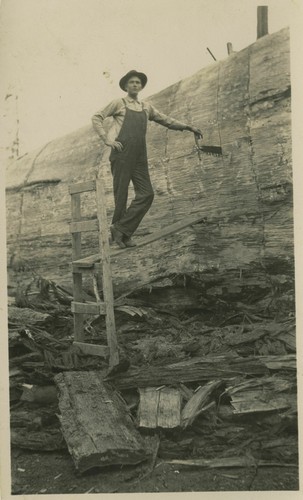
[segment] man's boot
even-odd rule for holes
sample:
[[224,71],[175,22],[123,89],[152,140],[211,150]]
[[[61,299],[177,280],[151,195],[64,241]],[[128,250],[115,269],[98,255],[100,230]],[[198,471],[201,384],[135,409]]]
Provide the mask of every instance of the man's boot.
[[124,235],[123,242],[124,243],[126,247],[135,247],[136,245],[136,244],[132,239],[131,237],[125,236]]
[[112,239],[120,248],[126,248],[126,246],[124,242],[123,241],[124,234],[113,226],[110,227],[110,228]]

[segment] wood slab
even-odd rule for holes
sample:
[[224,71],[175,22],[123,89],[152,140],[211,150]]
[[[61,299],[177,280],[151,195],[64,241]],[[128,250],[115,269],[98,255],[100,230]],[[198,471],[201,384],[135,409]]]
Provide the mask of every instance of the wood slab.
[[174,428],[180,426],[180,422],[181,404],[182,398],[179,390],[174,388],[164,387],[159,389],[157,388],[149,387],[140,389],[139,424],[140,427],[151,428],[155,428],[159,427],[164,428]]
[[113,465],[136,464],[145,460],[147,456],[143,440],[134,425],[125,403],[119,395],[111,390],[103,383],[101,374],[97,372],[61,372],[54,377],[59,391],[60,420],[63,434],[77,470],[83,472],[91,468]]

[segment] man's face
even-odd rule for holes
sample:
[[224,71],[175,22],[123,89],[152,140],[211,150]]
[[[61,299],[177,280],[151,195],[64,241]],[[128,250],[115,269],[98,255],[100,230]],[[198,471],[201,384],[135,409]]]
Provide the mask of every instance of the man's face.
[[129,93],[132,94],[136,94],[142,89],[142,85],[141,80],[137,77],[131,77],[126,84],[125,90]]

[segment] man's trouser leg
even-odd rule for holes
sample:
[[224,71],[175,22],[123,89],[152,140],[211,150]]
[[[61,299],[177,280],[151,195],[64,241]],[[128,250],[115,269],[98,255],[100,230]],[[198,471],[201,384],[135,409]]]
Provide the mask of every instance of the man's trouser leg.
[[127,206],[128,190],[131,177],[130,165],[123,161],[119,161],[119,159],[115,159],[115,160],[111,162],[111,170],[113,177],[113,191],[114,195],[115,207],[113,216],[112,220],[112,224],[114,224],[122,219],[126,212]]
[[129,237],[134,233],[143,218],[151,206],[154,196],[154,194],[149,175],[147,162],[144,158],[137,162],[132,170],[131,177],[135,192],[135,197],[124,215],[115,225],[117,229]]

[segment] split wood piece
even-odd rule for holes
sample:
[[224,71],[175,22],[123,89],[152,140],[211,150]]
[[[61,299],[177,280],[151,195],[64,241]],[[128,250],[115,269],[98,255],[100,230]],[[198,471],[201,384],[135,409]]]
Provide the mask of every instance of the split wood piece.
[[[73,282],[73,297],[75,302],[83,302],[83,296],[82,275],[78,273],[73,272],[72,276]],[[80,192],[71,193],[71,208],[72,220],[73,222],[81,220],[81,203]],[[84,325],[85,315],[81,313],[74,314],[74,334],[75,340],[80,341],[84,339]],[[81,258],[82,244],[81,232],[76,233],[72,233],[72,260],[75,260]]]
[[99,315],[104,315],[106,311],[106,307],[104,303],[98,303],[90,302],[92,303],[84,302],[74,302],[74,300],[71,304],[71,311],[76,314],[80,314]]
[[209,399],[213,391],[219,387],[223,382],[220,380],[216,380],[208,383],[202,387],[198,389],[187,403],[184,408],[181,415],[181,426],[184,428],[192,424],[196,417],[200,415],[201,411],[203,411],[203,407],[206,407],[209,401]]
[[283,342],[288,350],[292,352],[296,352],[296,331],[294,327],[293,329],[289,329],[289,330],[280,334],[277,338],[279,340]]
[[99,246],[102,258],[102,270],[103,292],[106,316],[105,315],[107,340],[109,348],[109,367],[111,368],[119,364],[118,342],[116,334],[114,308],[114,299],[112,277],[108,236],[107,215],[105,203],[104,180],[102,176],[96,180],[96,190],[97,212],[100,226],[99,235]]
[[42,359],[42,354],[41,354],[37,352],[31,352],[25,354],[21,356],[17,356],[10,359],[9,362],[10,369],[9,374],[10,376],[14,376],[14,371],[13,373],[12,368],[19,366],[23,366],[24,363],[30,361],[37,361]]
[[39,407],[29,408],[28,404],[25,408],[22,404],[22,408],[10,409],[10,428],[25,428],[35,430],[39,430],[44,427],[54,426],[59,427],[58,419],[56,415],[57,411],[57,407],[54,405],[49,405],[46,407]]
[[185,401],[189,401],[194,394],[194,392],[193,390],[189,388],[185,385],[181,383],[180,384],[180,390],[182,397]]
[[21,401],[33,402],[34,403],[45,404],[56,403],[58,398],[57,399],[57,394],[56,387],[52,385],[46,386],[38,386],[27,384],[22,384],[23,394],[22,392]]
[[164,428],[174,428],[180,426],[181,400],[182,400],[180,390],[166,387],[158,389],[156,388],[149,387],[140,389],[139,422],[139,427],[151,428],[155,428],[159,427]]
[[76,353],[78,352],[82,354],[88,355],[99,356],[107,359],[109,356],[109,350],[108,346],[106,346],[95,344],[91,344],[82,342],[78,342],[76,341],[72,343]]
[[281,355],[273,356],[261,356],[259,357],[260,361],[269,369],[272,370],[280,370],[289,371],[291,372],[296,370],[297,368],[297,364],[296,355],[294,354],[287,354],[289,355],[285,355],[279,356]]
[[174,385],[183,382],[209,381],[217,379],[226,380],[239,376],[261,376],[269,373],[268,369],[262,361],[257,357],[221,356],[206,356],[180,362],[164,366],[151,366],[134,369],[130,369],[126,374],[120,375],[118,374],[110,380],[119,389],[128,389],[140,387],[157,387],[163,385]]
[[296,410],[297,400],[295,391],[296,387],[295,382],[272,376],[273,377],[265,377],[258,379],[247,380],[236,385],[227,388],[224,392],[231,397],[231,404],[234,409],[233,414],[243,414],[259,412],[268,412],[285,410],[290,408]]
[[42,325],[46,322],[51,320],[52,316],[47,313],[44,313],[27,308],[23,308],[12,306],[8,306],[8,323],[9,327],[14,325],[15,327],[36,326]]
[[61,414],[60,419],[63,433],[76,467],[81,472],[96,467],[102,467],[117,464],[136,464],[145,460],[147,456],[143,440],[134,425],[125,403],[119,395],[105,386],[100,373],[92,371],[93,372],[64,372],[55,376],[55,381],[59,390],[59,406]]
[[203,459],[181,460],[174,460],[162,462],[168,464],[175,465],[179,467],[195,467],[207,469],[218,468],[235,468],[258,467],[298,467],[298,464],[293,464],[260,460],[254,460],[253,458],[245,457],[227,457],[229,458],[209,459]]
[[279,335],[283,332],[285,332],[286,328],[284,325],[278,324],[275,321],[270,323],[265,323],[254,327],[247,332],[240,331],[236,332],[231,332],[225,335],[225,342],[229,345],[235,346],[247,343],[251,343],[267,335],[274,337]]
[[[183,219],[180,221],[169,226],[163,228],[163,229],[145,237],[138,241],[135,248],[141,247],[149,244],[160,239],[171,235],[186,228],[191,225],[198,223],[204,220],[206,216],[195,214]],[[73,263],[74,269],[77,267],[92,267],[95,263],[99,262],[101,258],[99,253],[82,259],[75,260]],[[111,257],[133,250],[133,248],[127,248],[123,249],[111,251]]]
[[34,431],[23,428],[16,429],[11,429],[10,433],[12,446],[24,449],[47,451],[51,451],[63,449],[66,449],[66,444],[63,438],[61,430],[58,428],[51,428]]

